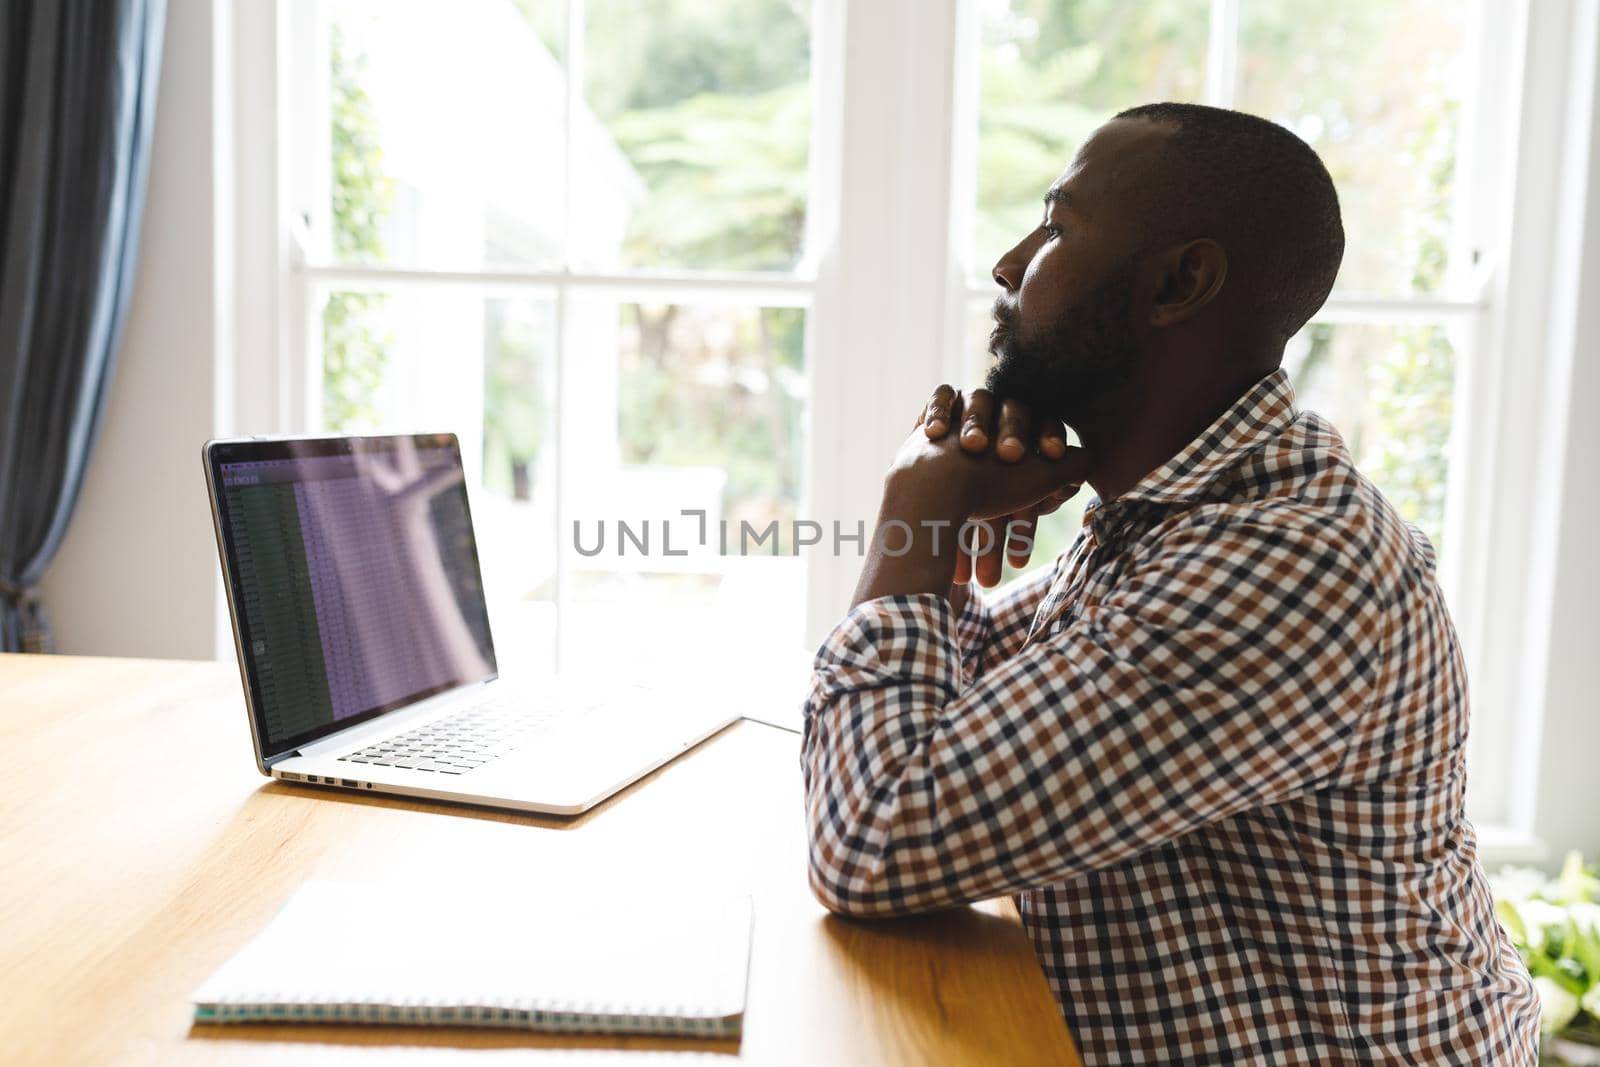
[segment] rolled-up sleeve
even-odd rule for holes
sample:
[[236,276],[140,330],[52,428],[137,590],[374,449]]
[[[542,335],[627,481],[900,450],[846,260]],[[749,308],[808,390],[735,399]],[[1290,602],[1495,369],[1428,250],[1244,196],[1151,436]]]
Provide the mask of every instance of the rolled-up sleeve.
[[930,910],[1018,891],[1110,865],[1216,819],[1314,788],[1338,769],[1351,731],[1371,698],[1383,634],[1369,564],[1310,531],[1237,521],[1175,530],[1131,562],[1129,571],[1102,603],[1084,606],[1071,625],[1024,648],[1013,627],[1025,600],[1013,602],[1006,626],[980,603],[957,620],[941,595],[892,596],[859,604],[828,637],[817,656],[806,705],[802,755],[813,891],[829,909],[860,916]]

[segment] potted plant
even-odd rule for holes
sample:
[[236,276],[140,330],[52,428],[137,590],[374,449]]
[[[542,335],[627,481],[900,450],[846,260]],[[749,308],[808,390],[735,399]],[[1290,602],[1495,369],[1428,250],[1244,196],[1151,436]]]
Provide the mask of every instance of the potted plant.
[[1544,1063],[1600,1067],[1600,868],[1586,867],[1579,852],[1568,853],[1558,878],[1551,880],[1535,869],[1507,868],[1491,880],[1497,915],[1524,959],[1541,998],[1542,1059]]

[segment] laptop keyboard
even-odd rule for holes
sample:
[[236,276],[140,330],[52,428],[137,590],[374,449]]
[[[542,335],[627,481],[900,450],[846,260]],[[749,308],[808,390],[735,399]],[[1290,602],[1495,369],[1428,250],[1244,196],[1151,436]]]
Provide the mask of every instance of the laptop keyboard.
[[389,766],[455,775],[474,770],[515,749],[533,734],[546,729],[567,716],[565,707],[535,708],[517,701],[487,702],[418,727],[339,758],[343,762],[381,766]]

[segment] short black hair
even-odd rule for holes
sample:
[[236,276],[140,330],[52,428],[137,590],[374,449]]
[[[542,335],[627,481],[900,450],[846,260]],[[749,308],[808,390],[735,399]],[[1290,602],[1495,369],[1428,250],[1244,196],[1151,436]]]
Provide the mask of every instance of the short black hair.
[[1337,192],[1326,168],[1312,147],[1285,127],[1248,113],[1196,104],[1164,102],[1140,106],[1118,113],[1117,119],[1146,119],[1167,125],[1173,131],[1164,149],[1173,165],[1163,168],[1160,187],[1154,190],[1168,223],[1156,223],[1150,240],[1166,241],[1210,237],[1222,245],[1229,257],[1229,280],[1241,286],[1240,297],[1274,341],[1287,341],[1322,306],[1333,286],[1343,256],[1344,236]]

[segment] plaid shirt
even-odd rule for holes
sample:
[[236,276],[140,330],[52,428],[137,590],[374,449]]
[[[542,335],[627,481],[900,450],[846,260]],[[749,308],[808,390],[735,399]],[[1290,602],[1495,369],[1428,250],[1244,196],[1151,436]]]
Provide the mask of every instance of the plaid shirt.
[[1538,999],[1523,964],[1496,920],[1464,805],[1467,698],[1463,660],[1435,577],[1432,548],[1356,469],[1334,428],[1312,413],[1298,413],[1284,372],[1262,379],[1198,439],[1120,498],[1091,508],[1076,544],[1049,570],[1018,579],[987,606],[976,591],[958,620],[942,595],[889,596],[858,605],[830,635],[816,657],[802,746],[813,891],[833,910],[862,917],[924,911],[1012,893],[1054,994],[1087,1063],[1535,1063]]

